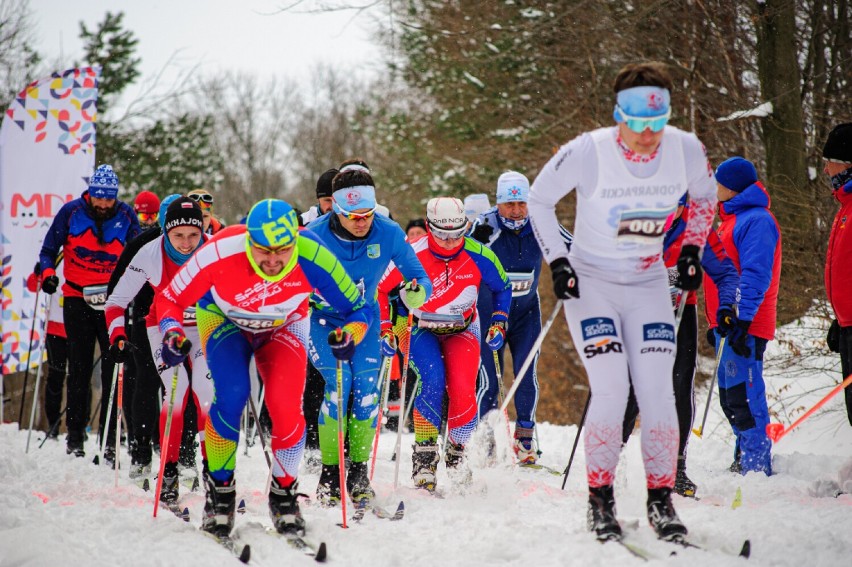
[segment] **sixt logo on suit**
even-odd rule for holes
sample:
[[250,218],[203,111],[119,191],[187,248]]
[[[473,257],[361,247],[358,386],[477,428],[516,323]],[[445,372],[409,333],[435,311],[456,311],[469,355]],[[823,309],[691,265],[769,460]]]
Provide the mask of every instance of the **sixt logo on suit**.
[[643,325],[643,333],[645,341],[654,340],[660,340],[675,343],[675,335],[674,326],[668,323],[658,322],[660,323],[651,323]]
[[618,353],[623,353],[623,347],[622,343],[606,338],[591,345],[587,345],[584,349],[585,358],[590,359],[598,355],[601,355],[613,352]]
[[581,324],[583,339],[585,341],[604,336],[617,336],[613,319],[605,317],[597,317],[583,320],[582,319]]

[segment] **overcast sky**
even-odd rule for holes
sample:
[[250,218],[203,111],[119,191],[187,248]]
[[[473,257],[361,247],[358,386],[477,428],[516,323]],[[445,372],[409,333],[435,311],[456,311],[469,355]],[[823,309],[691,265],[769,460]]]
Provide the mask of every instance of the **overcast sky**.
[[352,11],[320,14],[299,14],[291,12],[269,15],[294,0],[111,0],[31,0],[30,4],[37,27],[37,48],[47,62],[68,64],[82,58],[82,45],[78,37],[80,20],[93,30],[108,11],[125,13],[124,27],[133,31],[139,41],[137,49],[142,61],[143,78],[151,79],[163,68],[170,64],[169,78],[173,80],[200,63],[199,73],[210,75],[219,70],[238,70],[254,72],[259,75],[284,75],[299,79],[309,77],[311,69],[319,62],[375,71],[379,49],[370,41],[371,15],[362,15],[354,19]]

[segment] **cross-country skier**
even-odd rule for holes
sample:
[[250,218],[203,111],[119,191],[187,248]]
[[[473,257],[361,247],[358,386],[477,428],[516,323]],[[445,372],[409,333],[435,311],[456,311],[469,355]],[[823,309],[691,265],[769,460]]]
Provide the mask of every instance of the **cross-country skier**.
[[[85,457],[84,442],[94,347],[97,341],[102,353],[108,352],[109,343],[103,310],[109,278],[126,243],[141,232],[138,220],[131,206],[117,199],[120,180],[110,165],[101,165],[93,173],[87,190],[78,198],[63,205],[52,222],[41,249],[42,290],[50,295],[56,291],[60,281],[54,272],[60,250],[64,253],[63,315],[67,335],[68,373],[66,396],[66,452]],[[109,411],[109,394],[112,383],[114,363],[108,354],[103,357],[101,367],[101,383],[105,401],[101,404],[99,432],[106,437],[104,457],[108,465],[114,462],[114,432],[116,411]],[[105,423],[107,412],[111,416],[109,424]]]
[[[694,416],[694,381],[698,344],[697,291],[680,293],[677,262],[682,246],[690,210],[687,193],[681,199],[673,222],[664,239],[664,261],[668,270],[673,306],[676,312],[682,301],[686,301],[676,333],[677,348],[673,370],[673,383],[680,438],[678,449],[677,474],[674,489],[680,496],[695,497],[696,485],[686,474],[687,445],[691,435]],[[727,254],[717,233],[710,229],[701,260],[701,264],[707,276],[715,282],[719,292],[719,306],[723,316],[716,319],[722,320],[727,312],[735,313],[737,301],[737,291],[739,284],[739,274]],[[632,387],[625,419],[624,438],[625,444],[633,429],[639,410]]]
[[[445,391],[449,398],[445,464],[456,482],[469,482],[471,473],[464,461],[464,448],[477,424],[476,377],[480,362],[480,328],[476,302],[480,286],[487,286],[493,294],[493,311],[486,315],[490,321],[487,342],[490,349],[497,350],[504,344],[511,297],[511,286],[500,262],[491,250],[465,235],[469,225],[462,202],[457,198],[441,197],[428,201],[426,215],[428,235],[415,241],[412,246],[432,283],[433,291],[429,301],[418,307],[405,305],[405,296],[399,304],[405,315],[413,311],[414,321],[410,339],[410,366],[421,382],[414,401],[413,417],[415,433],[412,476],[416,487],[434,491],[437,483],[436,470],[439,459],[437,440],[442,421],[442,408]],[[379,286],[383,338],[393,334],[387,295],[403,282],[403,274],[395,267],[384,276]]]
[[[125,310],[147,283],[156,294],[168,285],[174,275],[204,241],[202,210],[195,201],[187,197],[179,197],[169,204],[165,214],[164,233],[150,240],[135,252],[109,295],[106,306],[106,320],[110,335],[111,353],[118,362],[126,361],[132,354],[126,330]],[[160,500],[169,504],[176,503],[178,496],[178,461],[184,418],[184,410],[191,392],[199,409],[197,429],[201,438],[202,455],[206,455],[203,437],[208,412],[212,402],[213,390],[195,320],[195,310],[190,308],[182,315],[183,326],[194,346],[188,364],[181,365],[174,398],[168,453],[160,455],[165,462]],[[145,321],[151,355],[163,386],[163,402],[160,414],[160,433],[164,436],[171,395],[172,374],[163,363],[161,348],[163,338],[158,326],[159,321],[155,303],[149,311]],[[136,463],[130,470],[134,480],[145,477],[150,471],[150,431],[141,422],[139,436],[144,447],[137,446]],[[160,447],[166,447],[166,439],[161,438]],[[142,396],[148,391],[143,385]]]
[[[478,217],[471,228],[471,236],[489,247],[500,261],[512,284],[512,302],[509,314],[506,342],[511,352],[515,377],[519,372],[541,331],[541,311],[538,290],[542,259],[540,248],[528,220],[529,181],[522,173],[507,170],[497,180],[496,206]],[[516,411],[516,422],[513,449],[521,464],[534,464],[538,456],[538,447],[534,445],[535,412],[539,397],[537,371],[538,353],[524,375],[513,399]],[[494,358],[484,342],[481,351],[480,381],[477,393],[479,419],[498,406],[498,381]],[[486,312],[491,311],[490,293],[481,291],[477,309]],[[567,250],[573,237],[564,228],[562,234]],[[505,348],[498,350],[501,368]],[[485,335],[488,330],[483,326],[481,330]]]
[[297,499],[297,479],[305,438],[305,423],[302,410],[307,345],[310,329],[308,299],[315,289],[341,314],[342,326],[329,334],[328,342],[338,358],[348,360],[364,336],[373,318],[357,287],[331,252],[309,230],[299,230],[295,210],[283,200],[267,199],[254,204],[245,224],[225,227],[196,252],[158,296],[156,307],[163,335],[162,356],[168,366],[180,365],[186,356],[188,341],[181,322],[186,308],[195,305],[199,332],[214,387],[214,398],[205,429],[208,469],[203,475],[207,495],[202,529],[217,534],[228,534],[233,527],[235,508],[235,468],[241,416],[250,392],[249,362],[253,355],[266,391],[265,400],[272,420],[271,447],[273,458],[269,505],[270,515],[277,530],[283,533],[304,533],[304,523]]
[[[666,125],[670,116],[671,79],[663,65],[655,63],[629,64],[617,74],[614,86],[616,126],[584,133],[564,146],[547,162],[532,186],[529,205],[533,228],[552,271],[555,296],[566,300],[565,314],[573,339],[586,369],[592,393],[584,430],[589,496],[589,527],[600,539],[621,538],[621,529],[616,517],[613,484],[622,442],[622,424],[631,377],[642,416],[642,446],[648,495],[647,508],[649,521],[660,538],[683,537],[688,531],[676,514],[670,498],[676,475],[678,427],[671,377],[675,351],[674,319],[662,249],[663,239],[680,197],[688,190],[693,204],[677,265],[683,290],[694,290],[701,284],[700,252],[711,224],[716,201],[714,179],[702,145],[694,135]],[[555,206],[571,190],[577,195],[574,241],[568,255],[560,235]]]
[[[327,506],[340,501],[341,495],[338,453],[337,420],[341,418],[349,441],[350,464],[346,482],[347,492],[353,501],[371,500],[375,495],[369,480],[368,465],[378,412],[378,374],[380,363],[379,324],[371,325],[363,342],[357,347],[351,360],[343,365],[342,400],[338,400],[335,358],[325,338],[329,331],[341,325],[343,314],[324,300],[319,292],[312,299],[310,356],[312,364],[322,373],[325,380],[325,398],[319,417],[320,444],[322,455],[322,471],[317,491],[317,498]],[[431,293],[432,285],[399,225],[383,215],[375,215],[376,203],[374,181],[366,169],[356,164],[344,168],[333,180],[333,212],[311,223],[310,228],[326,245],[354,280],[369,306],[377,316],[376,291],[380,279],[391,262],[401,271],[407,282],[401,293],[412,308],[420,307]],[[382,355],[392,357],[395,351],[393,336],[382,335]]]

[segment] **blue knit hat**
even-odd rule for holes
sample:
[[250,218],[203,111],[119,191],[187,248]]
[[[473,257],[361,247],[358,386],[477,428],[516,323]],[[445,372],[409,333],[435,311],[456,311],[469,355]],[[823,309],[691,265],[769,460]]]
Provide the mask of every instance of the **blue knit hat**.
[[101,165],[96,169],[89,182],[88,192],[91,197],[106,199],[116,199],[118,193],[119,181],[111,165]]
[[723,186],[735,192],[739,193],[759,180],[756,169],[752,163],[744,158],[737,156],[727,159],[718,166],[715,172],[716,181]]

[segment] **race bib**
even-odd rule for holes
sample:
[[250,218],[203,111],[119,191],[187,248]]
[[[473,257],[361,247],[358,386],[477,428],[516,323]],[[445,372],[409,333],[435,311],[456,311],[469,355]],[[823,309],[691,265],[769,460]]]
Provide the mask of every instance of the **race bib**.
[[619,217],[617,239],[619,244],[653,244],[661,242],[669,225],[669,219],[676,207],[665,209],[635,209],[622,211]]
[[229,310],[226,314],[227,318],[238,327],[245,330],[253,332],[259,332],[277,329],[286,323],[286,317],[277,314],[259,313],[241,311],[233,310]]
[[417,323],[418,328],[426,329],[437,334],[452,334],[465,331],[469,324],[461,314],[443,314],[424,312],[420,312]]
[[533,289],[534,281],[534,272],[507,272],[506,274],[510,282],[512,290],[512,297],[519,297],[527,295]]
[[107,293],[108,285],[104,284],[105,285],[95,285],[83,287],[83,297],[85,302],[94,309],[104,311],[107,298]]

